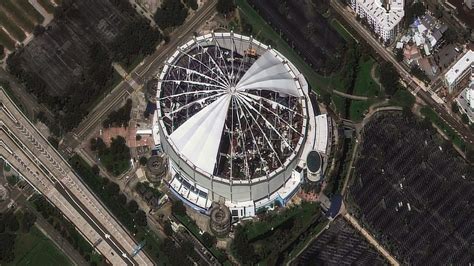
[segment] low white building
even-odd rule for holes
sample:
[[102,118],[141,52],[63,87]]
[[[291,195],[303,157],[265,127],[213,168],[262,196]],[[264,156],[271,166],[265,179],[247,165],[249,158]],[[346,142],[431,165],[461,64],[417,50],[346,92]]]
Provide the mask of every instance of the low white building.
[[446,73],[444,77],[444,82],[450,93],[452,93],[454,89],[458,84],[458,83],[471,73],[471,69],[474,69],[474,51],[468,49],[468,52],[463,55]]
[[471,81],[468,87],[465,88],[456,99],[459,109],[460,112],[464,113],[468,116],[470,123],[474,123],[474,72],[471,76]]
[[368,23],[373,27],[373,31],[383,39],[383,41],[389,41],[395,38],[399,31],[399,25],[404,16],[404,0],[351,0],[351,7],[361,18],[366,18]]

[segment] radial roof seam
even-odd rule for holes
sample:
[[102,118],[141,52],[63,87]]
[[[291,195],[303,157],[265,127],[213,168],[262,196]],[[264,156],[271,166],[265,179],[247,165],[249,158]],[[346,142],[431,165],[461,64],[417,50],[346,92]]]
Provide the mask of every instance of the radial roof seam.
[[186,156],[190,160],[195,163],[195,165],[209,173],[213,172],[219,146],[219,142],[223,129],[230,99],[230,95],[226,94],[221,97],[191,117],[184,123],[177,128],[170,136],[171,139],[182,154]]
[[257,59],[250,67],[245,74],[241,78],[238,84],[242,84],[243,83],[249,78],[253,76],[254,74],[271,67],[277,65],[281,63],[276,57],[271,54],[270,50],[266,52]]
[[248,79],[238,85],[241,86],[246,85],[253,82],[261,81],[267,79],[273,79],[280,78],[278,79],[285,78],[292,79],[291,75],[287,69],[283,69],[282,70],[281,65],[275,65],[269,68],[260,70],[257,74],[250,77]]
[[[174,78],[176,83],[159,80],[159,85],[169,84],[168,86],[176,87],[180,82],[189,84],[196,88],[196,92],[188,92],[166,97],[172,99],[189,94],[211,97],[207,106],[202,104],[200,110],[185,119],[181,125],[167,134],[171,145],[182,158],[191,163],[196,169],[200,169],[212,175],[218,158],[219,147],[229,111],[229,102],[235,98],[239,106],[238,111],[245,113],[244,119],[251,119],[246,123],[255,124],[263,135],[259,136],[257,150],[260,145],[267,146],[273,150],[273,156],[283,164],[277,170],[288,164],[287,157],[283,163],[275,150],[280,148],[273,146],[266,137],[267,129],[263,130],[255,120],[263,119],[263,127],[268,128],[283,140],[283,145],[292,148],[290,139],[282,136],[287,134],[271,123],[263,114],[255,113],[259,107],[266,109],[271,116],[279,116],[279,111],[272,112],[277,106],[299,117],[303,116],[303,124],[306,118],[306,114],[299,113],[299,108],[289,108],[281,104],[275,99],[269,99],[249,90],[266,90],[295,97],[304,110],[306,106],[303,98],[308,90],[304,89],[304,77],[302,81],[297,70],[293,69],[291,62],[275,50],[256,41],[251,38],[235,34],[223,34],[217,33],[206,35],[212,38],[199,37],[183,45],[167,63],[160,76],[164,78],[164,72],[173,71],[189,78],[178,81],[179,77]],[[234,49],[243,54],[249,49],[255,49],[260,56],[250,66],[246,66],[247,72],[240,74],[243,65],[233,65],[232,57]],[[234,76],[238,66],[237,76],[244,75],[239,79],[241,90],[238,85],[231,89],[229,85],[221,87],[222,83],[231,81],[235,84]],[[209,71],[199,73],[188,64],[196,62]],[[300,132],[278,117],[288,130],[303,134],[304,130]],[[193,108],[194,104],[199,104],[200,100],[195,103],[186,104],[178,109]],[[269,170],[270,164],[266,159],[262,168]],[[214,87],[214,92],[204,92],[198,90],[210,89],[209,86]],[[202,150],[202,146],[209,146],[208,143],[216,148]],[[180,62],[187,57],[188,66],[184,66]],[[169,111],[159,108],[165,116]],[[301,147],[301,137],[295,148]],[[237,42],[226,37],[240,38]],[[215,49],[209,49],[207,45],[215,45]],[[249,76],[243,85],[245,75]],[[267,109],[265,102],[270,104]],[[178,133],[181,131],[193,131],[189,132]],[[251,40],[245,43],[241,40]],[[292,153],[298,153],[294,148]],[[208,94],[222,94],[211,96]],[[162,90],[158,90],[160,96]],[[255,136],[251,136],[255,142]],[[195,57],[196,52],[200,54]],[[188,122],[194,120],[193,124]],[[222,126],[213,127],[218,124]],[[221,119],[221,123],[216,120]]]

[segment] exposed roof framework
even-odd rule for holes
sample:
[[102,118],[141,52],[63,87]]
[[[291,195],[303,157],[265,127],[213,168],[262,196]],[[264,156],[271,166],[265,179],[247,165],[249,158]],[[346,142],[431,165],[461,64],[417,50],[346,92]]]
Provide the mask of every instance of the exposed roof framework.
[[160,77],[159,86],[159,115],[163,122],[170,140],[181,155],[192,162],[195,166],[211,174],[227,179],[247,180],[265,176],[283,165],[285,161],[294,154],[303,135],[306,110],[305,97],[298,78],[282,56],[272,49],[249,39],[244,40],[242,35],[210,37],[192,41],[181,47],[168,61]]

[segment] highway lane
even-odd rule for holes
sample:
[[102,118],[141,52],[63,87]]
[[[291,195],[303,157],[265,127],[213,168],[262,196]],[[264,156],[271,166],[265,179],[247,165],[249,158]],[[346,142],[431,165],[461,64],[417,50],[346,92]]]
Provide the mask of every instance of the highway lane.
[[361,36],[367,41],[378,54],[387,61],[391,62],[399,73],[401,78],[408,84],[410,90],[420,99],[427,104],[450,126],[467,142],[473,144],[474,142],[474,134],[463,124],[455,118],[441,105],[434,101],[430,94],[430,88],[427,88],[426,91],[422,89],[423,85],[406,70],[394,57],[389,51],[373,37],[371,33],[360,24],[356,20],[352,13],[346,10],[344,6],[338,0],[331,0],[331,5],[358,33]]
[[[173,32],[170,36],[171,41],[169,43],[159,47],[156,52],[144,59],[143,64],[139,64],[135,69],[131,71],[129,78],[123,81],[93,109],[90,113],[76,128],[73,132],[75,137],[80,141],[85,140],[89,135],[100,123],[109,112],[126,98],[134,89],[130,86],[129,82],[136,82],[139,86],[143,85],[146,81],[155,76],[165,59],[175,50],[177,46],[186,41],[195,32],[197,28],[205,22],[215,11],[216,0],[210,0],[180,27]],[[70,147],[73,149],[76,147]],[[75,143],[71,141],[70,143]]]
[[[102,238],[96,238],[100,235],[99,230],[95,229],[96,233],[91,233],[91,228],[83,225],[77,225],[78,221],[80,223],[84,222],[79,218],[87,218],[83,215],[79,215],[73,211],[78,209],[75,209],[68,204],[65,204],[65,199],[57,196],[57,191],[53,190],[54,184],[50,180],[46,180],[46,175],[41,174],[41,167],[32,160],[27,153],[22,152],[23,148],[16,146],[16,145],[16,141],[7,134],[5,134],[5,129],[1,129],[0,137],[2,141],[0,152],[0,156],[5,160],[25,178],[31,186],[35,187],[36,190],[47,197],[55,206],[59,208],[68,219],[75,224],[77,229],[91,242],[96,242]],[[111,245],[106,247],[102,245],[99,249],[102,253],[106,250],[115,250],[116,253],[121,251],[113,248],[115,246]],[[118,261],[107,254],[103,254],[110,262],[123,262],[122,258]],[[88,222],[91,226],[94,223]],[[128,265],[132,265],[132,263],[127,263]],[[44,179],[41,181],[38,179]],[[70,216],[76,216],[73,218]]]
[[[75,174],[67,163],[49,144],[46,140],[11,102],[1,90],[0,92],[1,105],[0,120],[2,138],[0,143],[3,148],[1,152],[2,157],[9,156],[8,160],[21,166],[22,173],[35,188],[48,198],[79,228],[92,228],[95,233],[83,232],[92,243],[96,242],[99,236],[102,241],[97,248],[103,252],[110,249],[118,255],[104,254],[111,262],[120,260],[121,264],[148,265],[153,264],[143,251],[131,259],[130,253],[137,244],[132,237],[116,220],[100,202],[85,186]],[[5,146],[5,141],[9,140],[9,145]],[[124,253],[127,257],[121,257]]]
[[136,265],[138,264],[135,259],[131,257],[131,250],[127,251],[113,235],[111,235],[107,228],[100,224],[100,223],[97,219],[93,218],[93,214],[89,211],[79,199],[65,187],[61,183],[57,182],[55,185],[56,190],[79,212],[81,216],[85,218],[88,223],[98,232],[99,232],[103,240],[108,243],[118,256],[122,256],[125,255],[124,259],[128,265]]

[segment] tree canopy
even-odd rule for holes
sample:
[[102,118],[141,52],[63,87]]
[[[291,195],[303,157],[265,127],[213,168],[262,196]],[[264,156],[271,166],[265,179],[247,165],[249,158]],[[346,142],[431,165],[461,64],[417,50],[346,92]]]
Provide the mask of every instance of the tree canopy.
[[236,7],[233,0],[218,0],[216,8],[219,13],[226,15],[234,11]]
[[180,1],[172,0],[164,0],[161,6],[156,11],[154,18],[157,24],[162,30],[167,28],[182,25],[185,20],[188,14],[188,10]]
[[183,216],[186,215],[186,209],[181,200],[176,200],[172,202],[172,213],[175,215]]
[[210,248],[215,245],[217,241],[216,237],[207,232],[204,232],[202,235],[203,243],[206,247]]
[[384,63],[380,65],[380,81],[385,90],[385,94],[392,96],[397,90],[399,86],[399,75],[392,63],[388,62],[384,62]]
[[114,61],[123,62],[126,66],[130,66],[135,58],[142,56],[143,57],[149,55],[155,50],[156,46],[163,38],[160,32],[156,29],[152,28],[146,20],[141,19],[139,20],[135,20],[126,26],[114,40],[112,44],[112,52]]
[[111,112],[103,122],[103,126],[106,128],[113,127],[127,127],[130,120],[130,114],[132,107],[132,101],[131,99],[127,99],[127,100],[124,106],[123,106],[117,110]]
[[415,19],[424,15],[426,11],[426,9],[423,3],[419,1],[412,3],[414,4],[407,8],[405,8],[405,27],[407,27],[411,24],[412,24]]
[[91,139],[91,150],[97,152],[101,162],[107,170],[109,172],[116,176],[120,175],[122,173],[129,168],[131,156],[129,147],[126,145],[126,141],[122,136],[118,136],[112,139],[110,146],[111,147],[107,147],[101,138]]
[[16,235],[9,233],[1,233],[0,236],[0,262],[4,262],[5,263],[10,262],[14,260],[14,248]]
[[188,7],[194,10],[197,10],[198,6],[197,0],[184,0],[184,2],[186,5]]

